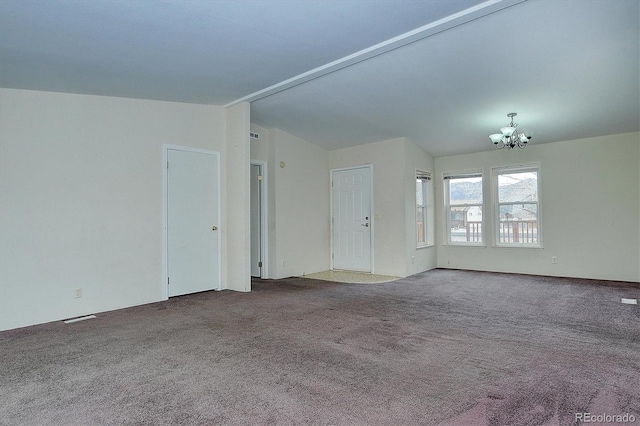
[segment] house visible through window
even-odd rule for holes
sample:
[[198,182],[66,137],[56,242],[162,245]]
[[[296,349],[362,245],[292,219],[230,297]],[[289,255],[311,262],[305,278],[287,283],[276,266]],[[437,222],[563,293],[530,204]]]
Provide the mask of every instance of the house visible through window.
[[444,175],[448,242],[455,244],[483,244],[482,224],[483,218],[483,180],[481,171],[465,173],[445,173]]
[[540,211],[539,190],[539,165],[496,168],[493,171],[496,188],[496,245],[517,246],[541,246],[541,237],[539,211]]
[[432,234],[432,227],[428,225],[432,219],[430,212],[429,200],[429,189],[431,178],[430,172],[416,171],[416,220],[417,242],[418,247],[433,244]]

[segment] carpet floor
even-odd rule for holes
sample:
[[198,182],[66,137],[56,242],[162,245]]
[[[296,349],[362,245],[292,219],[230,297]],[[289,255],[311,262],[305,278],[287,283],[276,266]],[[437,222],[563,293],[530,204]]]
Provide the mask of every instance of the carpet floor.
[[569,425],[585,423],[583,415],[626,415],[640,425],[640,306],[621,303],[621,298],[639,298],[638,284],[450,270],[435,270],[391,282],[376,284],[346,284],[306,279],[254,280],[252,293],[208,292],[173,298],[168,301],[99,314],[96,319],[70,324],[57,322],[0,333],[0,425],[235,425],[258,424],[379,425]]

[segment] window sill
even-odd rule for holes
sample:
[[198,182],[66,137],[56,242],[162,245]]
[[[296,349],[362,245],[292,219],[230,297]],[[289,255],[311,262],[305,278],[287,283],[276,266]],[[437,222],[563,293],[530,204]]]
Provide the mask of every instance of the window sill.
[[422,245],[418,245],[417,244],[416,249],[420,249],[432,247],[435,247],[435,244],[426,244]]
[[494,245],[491,247],[496,248],[508,248],[529,249],[543,249],[543,245],[534,245],[514,244],[508,244],[510,245],[504,244],[500,244],[502,245]]
[[460,243],[450,242],[443,245],[447,246],[464,247],[475,247],[486,248],[487,246],[486,244],[482,243]]

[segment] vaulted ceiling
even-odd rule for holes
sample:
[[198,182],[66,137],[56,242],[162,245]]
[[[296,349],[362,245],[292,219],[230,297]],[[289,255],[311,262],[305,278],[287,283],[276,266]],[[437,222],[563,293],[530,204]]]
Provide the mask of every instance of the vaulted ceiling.
[[277,127],[328,149],[406,136],[437,156],[493,149],[487,135],[508,123],[507,112],[518,112],[516,122],[535,131],[533,144],[640,130],[640,0],[317,0],[160,0],[156,1],[112,0],[0,0],[0,87],[65,92],[220,105],[229,105],[242,100],[251,102],[252,121],[264,127]]

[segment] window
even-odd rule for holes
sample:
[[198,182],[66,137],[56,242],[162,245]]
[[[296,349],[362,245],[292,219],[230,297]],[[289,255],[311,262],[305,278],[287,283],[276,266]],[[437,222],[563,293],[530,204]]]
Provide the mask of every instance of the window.
[[433,244],[433,227],[431,224],[433,218],[430,199],[431,193],[431,173],[417,170],[416,173],[416,220],[417,242],[417,247],[421,247],[431,245]]
[[447,230],[448,242],[455,244],[471,244],[478,245],[483,243],[482,227],[483,207],[483,179],[481,170],[467,173],[444,173]]
[[526,246],[541,247],[541,240],[539,186],[540,182],[539,178],[540,170],[540,165],[523,165],[497,168],[493,169],[494,179],[496,187],[496,245],[509,246]]

